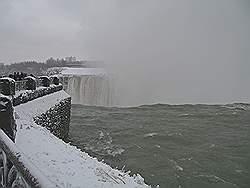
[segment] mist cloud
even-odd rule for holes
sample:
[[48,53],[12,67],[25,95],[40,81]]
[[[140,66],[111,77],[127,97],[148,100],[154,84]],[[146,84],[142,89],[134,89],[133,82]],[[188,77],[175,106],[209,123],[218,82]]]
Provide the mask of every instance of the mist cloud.
[[27,0],[21,1],[15,0],[11,1],[0,0],[0,61],[9,62],[31,59],[43,60],[48,57],[61,57],[72,55],[82,58],[104,60],[116,77],[119,98],[122,105],[133,105],[149,103],[208,103],[249,102],[250,96],[250,75],[248,71],[250,67],[250,41],[249,37],[250,29],[250,5],[248,1],[223,0],[219,1],[215,0],[206,1],[194,0],[181,1],[171,0],[166,1],[132,0],[125,1],[113,0],[100,1],[94,0],[72,1],[57,1],[41,0],[35,1]]

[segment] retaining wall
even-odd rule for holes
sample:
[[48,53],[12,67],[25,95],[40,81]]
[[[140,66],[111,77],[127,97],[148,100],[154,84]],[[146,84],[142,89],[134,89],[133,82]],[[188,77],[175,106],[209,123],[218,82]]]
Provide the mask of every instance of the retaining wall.
[[63,139],[64,141],[67,139],[69,131],[70,119],[71,102],[71,98],[66,98],[59,102],[60,103],[51,108],[45,113],[41,114],[40,116],[34,117],[35,123],[46,128],[53,134],[59,138]]

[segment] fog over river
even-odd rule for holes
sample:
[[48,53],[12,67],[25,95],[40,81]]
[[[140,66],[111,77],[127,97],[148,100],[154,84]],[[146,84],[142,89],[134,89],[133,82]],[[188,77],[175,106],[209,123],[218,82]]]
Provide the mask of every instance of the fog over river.
[[120,105],[125,106],[158,103],[182,104],[187,103],[217,103],[250,102],[250,96],[250,62],[250,40],[249,36],[250,30],[250,4],[248,0],[188,0],[184,1],[168,0],[125,0],[77,0],[73,2],[66,0],[57,1],[41,0],[36,1],[28,0],[18,1],[0,0],[0,62],[7,63],[18,62],[22,60],[44,60],[49,57],[56,57],[75,56],[79,59],[90,60],[99,60],[105,62],[109,70],[115,74],[116,87]]

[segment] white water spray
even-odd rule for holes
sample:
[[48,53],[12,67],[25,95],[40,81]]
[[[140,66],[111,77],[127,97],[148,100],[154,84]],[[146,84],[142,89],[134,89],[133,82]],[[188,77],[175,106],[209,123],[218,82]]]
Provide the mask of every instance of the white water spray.
[[79,104],[95,106],[113,106],[114,104],[114,92],[113,81],[111,77],[107,75],[86,75],[76,76],[74,75],[70,77],[69,76],[66,92],[71,95],[73,104]]

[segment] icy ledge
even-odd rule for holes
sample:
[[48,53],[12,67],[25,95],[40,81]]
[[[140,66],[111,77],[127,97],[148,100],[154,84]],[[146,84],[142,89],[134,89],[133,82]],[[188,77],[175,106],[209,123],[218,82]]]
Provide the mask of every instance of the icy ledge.
[[[47,179],[57,187],[65,187],[69,188],[74,187],[99,188],[141,188],[150,187],[145,184],[143,178],[139,175],[130,176],[129,174],[112,168],[96,159],[91,157],[86,153],[81,151],[75,147],[67,144],[53,135],[46,129],[35,124],[32,117],[38,116],[45,112],[65,98],[69,97],[63,90],[55,93],[36,99],[27,103],[16,106],[15,109],[16,122],[18,127],[16,142],[17,146],[30,161],[36,169],[30,169],[33,171],[38,171],[43,174]],[[43,185],[46,185],[45,181]]]

